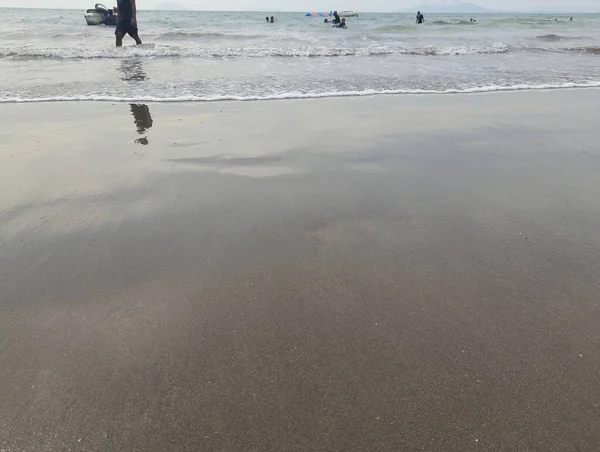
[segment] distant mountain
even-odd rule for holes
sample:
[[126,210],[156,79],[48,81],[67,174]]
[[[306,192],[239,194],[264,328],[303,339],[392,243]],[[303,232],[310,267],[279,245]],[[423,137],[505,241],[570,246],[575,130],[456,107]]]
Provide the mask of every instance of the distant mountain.
[[491,11],[476,4],[449,0],[440,0],[436,1],[424,1],[421,5],[412,9],[421,11],[424,13],[428,12],[429,13],[489,13]]
[[166,3],[160,3],[157,7],[156,9],[160,10],[173,11],[183,10],[187,10],[188,8],[178,3],[168,2],[164,2]]

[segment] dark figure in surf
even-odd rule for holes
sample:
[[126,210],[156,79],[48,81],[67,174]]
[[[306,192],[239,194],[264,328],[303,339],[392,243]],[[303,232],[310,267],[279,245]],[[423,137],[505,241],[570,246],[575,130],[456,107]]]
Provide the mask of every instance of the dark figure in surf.
[[270,23],[275,23],[275,19],[274,16],[271,16],[270,21]]
[[342,18],[340,23],[338,25],[334,25],[334,29],[335,28],[347,29],[346,22],[345,18]]
[[333,24],[338,25],[336,24],[341,24],[341,20],[339,16],[337,11],[333,11],[335,12],[333,14],[334,18],[332,22]]
[[267,15],[266,20],[266,22],[269,23],[269,18]]
[[137,45],[141,45],[142,43],[141,39],[139,38],[137,24],[137,15],[136,0],[117,0],[118,8],[118,12],[119,12],[117,25],[115,33],[116,39],[116,46],[121,47],[123,43],[123,39],[126,34],[129,34],[135,41]]
[[419,24],[423,24],[425,20],[423,15],[419,10],[417,13],[416,19],[416,23]]

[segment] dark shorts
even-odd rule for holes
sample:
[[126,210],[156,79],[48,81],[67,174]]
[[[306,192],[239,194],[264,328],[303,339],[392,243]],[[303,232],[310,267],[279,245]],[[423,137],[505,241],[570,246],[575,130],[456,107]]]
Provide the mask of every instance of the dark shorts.
[[138,36],[138,27],[131,24],[131,18],[125,18],[118,21],[116,29],[115,34],[125,36],[127,33],[131,36]]

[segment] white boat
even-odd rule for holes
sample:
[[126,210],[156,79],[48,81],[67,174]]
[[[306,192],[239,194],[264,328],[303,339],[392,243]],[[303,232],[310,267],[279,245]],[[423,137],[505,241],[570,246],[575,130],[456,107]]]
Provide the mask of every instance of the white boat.
[[94,9],[88,9],[84,16],[88,25],[94,26],[99,25],[110,25],[115,26],[117,21],[117,15],[111,10],[110,10],[101,4],[96,4]]
[[353,11],[342,11],[338,13],[341,18],[358,17],[358,13],[357,13]]
[[104,15],[98,12],[93,9],[88,9],[85,14],[85,18],[87,23],[87,25],[98,25],[103,24],[104,20],[105,20]]

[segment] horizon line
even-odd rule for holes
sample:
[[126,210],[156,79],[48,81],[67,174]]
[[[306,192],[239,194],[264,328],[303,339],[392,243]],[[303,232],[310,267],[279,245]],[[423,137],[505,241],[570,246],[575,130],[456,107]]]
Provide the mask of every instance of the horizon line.
[[[600,14],[600,10],[596,11],[577,10],[573,11],[558,10],[554,11],[550,10],[546,11],[526,10],[515,10],[499,11],[493,10],[464,12],[456,11],[437,11],[433,10],[427,11],[423,10],[429,14],[476,14],[481,15],[492,14],[537,14],[541,15],[564,14]],[[228,10],[206,9],[192,9],[188,8],[182,9],[165,9],[156,8],[152,9],[138,9],[138,11],[153,12],[157,11],[172,12],[205,12],[250,13],[265,13],[269,12],[276,13],[293,13],[304,14],[308,11],[274,10],[256,10],[252,9],[246,10]],[[21,9],[60,10],[79,11],[83,8],[53,8],[30,6],[0,6],[0,9]],[[363,11],[358,13],[367,14],[412,14],[412,10],[404,10],[400,11]]]

